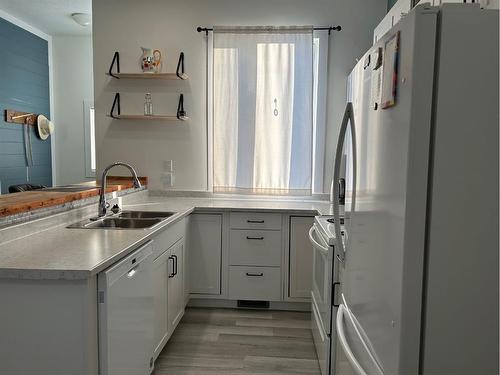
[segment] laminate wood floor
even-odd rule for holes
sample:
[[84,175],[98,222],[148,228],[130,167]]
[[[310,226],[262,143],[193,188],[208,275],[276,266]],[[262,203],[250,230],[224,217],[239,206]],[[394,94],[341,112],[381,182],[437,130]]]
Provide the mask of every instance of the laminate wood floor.
[[310,329],[310,313],[297,312],[223,309],[188,308],[178,327],[156,361],[154,375],[192,375],[233,374],[237,375],[262,374],[276,375],[289,374],[320,374],[320,371]]

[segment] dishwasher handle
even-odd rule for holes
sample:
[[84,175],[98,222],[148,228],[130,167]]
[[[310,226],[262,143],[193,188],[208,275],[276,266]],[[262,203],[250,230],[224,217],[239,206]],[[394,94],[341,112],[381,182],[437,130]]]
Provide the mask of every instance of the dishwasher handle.
[[107,269],[102,272],[104,278],[104,282],[109,285],[111,285],[117,280],[123,276],[130,278],[135,277],[144,266],[143,264],[152,254],[152,247],[151,245],[152,241],[148,241],[148,242],[123,259]]
[[133,278],[136,274],[139,268],[139,265],[138,265],[134,267],[129,270],[126,275],[127,275],[127,278]]

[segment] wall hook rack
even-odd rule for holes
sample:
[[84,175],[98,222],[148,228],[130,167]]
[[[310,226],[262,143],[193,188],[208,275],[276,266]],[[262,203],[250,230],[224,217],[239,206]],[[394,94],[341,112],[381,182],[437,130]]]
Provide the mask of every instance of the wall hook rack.
[[38,114],[33,113],[29,112],[18,111],[10,109],[6,109],[5,112],[5,122],[9,123],[13,123],[25,125],[35,125],[36,122],[38,117]]
[[116,51],[113,56],[113,58],[107,74],[111,77],[118,79],[157,79],[176,80],[174,79],[186,80],[189,78],[185,71],[184,63],[185,57],[184,52],[180,52],[178,61],[176,71],[175,73],[121,73],[120,68],[120,56],[118,51]]
[[189,119],[186,112],[184,108],[184,99],[183,94],[180,94],[177,108],[177,112],[175,116],[169,115],[136,115],[122,114],[121,111],[120,93],[116,93],[113,102],[111,109],[109,113],[109,117],[116,119],[141,120],[155,120],[178,121],[186,121]]

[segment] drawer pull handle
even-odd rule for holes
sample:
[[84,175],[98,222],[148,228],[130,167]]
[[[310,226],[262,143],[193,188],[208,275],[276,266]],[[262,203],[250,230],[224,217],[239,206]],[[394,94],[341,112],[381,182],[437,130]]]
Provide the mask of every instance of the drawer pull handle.
[[264,239],[263,235],[262,237],[254,237],[246,236],[246,239],[249,240],[262,240]]
[[262,220],[247,220],[247,223],[258,224],[262,224],[266,221]]
[[265,275],[262,273],[248,273],[247,271],[246,275],[252,277],[261,277]]

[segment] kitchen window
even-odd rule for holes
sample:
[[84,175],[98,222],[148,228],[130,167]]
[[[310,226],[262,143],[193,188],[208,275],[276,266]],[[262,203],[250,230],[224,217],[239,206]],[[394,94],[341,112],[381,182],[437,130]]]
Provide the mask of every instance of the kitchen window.
[[85,100],[83,104],[84,118],[84,137],[85,171],[85,176],[89,178],[95,177],[96,171],[96,158],[95,135],[95,111],[93,101]]
[[214,27],[213,37],[209,41],[209,125],[212,171],[210,185],[216,193],[260,194],[273,195],[307,195],[322,190],[323,174],[325,103],[318,99],[321,92],[326,92],[326,56],[328,41],[327,34],[314,35],[312,27]]

